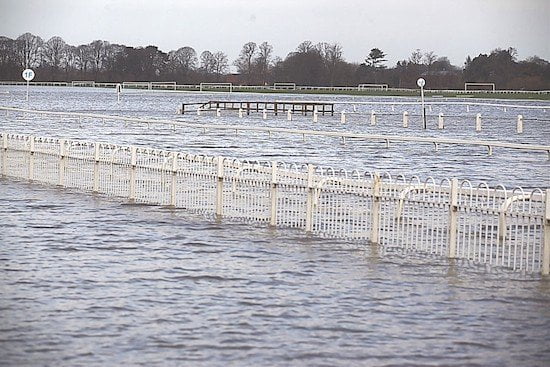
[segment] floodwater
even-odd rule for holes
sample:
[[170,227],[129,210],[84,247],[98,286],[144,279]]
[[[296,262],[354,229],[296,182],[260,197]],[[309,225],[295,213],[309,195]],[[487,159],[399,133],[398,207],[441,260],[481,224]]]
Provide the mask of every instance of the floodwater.
[[[546,366],[550,360],[550,279],[416,253],[376,247],[364,242],[351,242],[311,237],[297,231],[220,221],[179,210],[138,205],[74,191],[0,178],[0,366],[103,366],[107,365],[188,366],[405,366],[418,365],[471,366]],[[140,144],[194,152],[266,159],[265,146],[278,160],[326,162],[361,169],[392,168],[414,147],[410,145],[382,148],[368,144],[348,143],[344,146],[320,139],[272,138],[217,133],[128,125],[108,121],[47,119],[11,114],[0,119],[4,131]],[[31,108],[83,111],[147,117],[179,118],[198,123],[212,122],[340,129],[339,116],[319,118],[319,126],[313,126],[309,117],[287,122],[283,117],[262,121],[260,116],[241,120],[236,116],[178,116],[173,113],[182,100],[216,99],[226,95],[205,96],[163,93],[126,95],[119,106],[114,91],[60,88],[38,88],[31,92]],[[456,169],[449,164],[460,149],[431,152],[426,151],[400,168],[406,173],[426,165],[423,171],[459,172],[462,177],[496,182],[505,177],[509,185],[548,187],[548,163],[546,153],[515,154],[498,150],[491,158],[478,151]],[[487,120],[487,138],[548,144],[548,111],[521,111],[526,118],[538,119],[526,123],[524,136],[514,135],[516,111],[483,111],[494,114],[493,127]],[[348,130],[451,136],[478,136],[466,127],[450,123],[445,131],[400,128],[400,115],[380,116],[380,122],[373,128],[366,122],[373,106],[357,105],[366,113],[351,118]],[[0,95],[0,105],[22,106],[23,88],[1,87],[11,93]],[[461,106],[443,106],[455,111],[464,122],[472,116]],[[502,173],[506,166],[517,167],[528,165],[521,173],[512,170]],[[268,98],[263,96],[236,94],[230,98]],[[477,164],[493,168],[477,174]]]

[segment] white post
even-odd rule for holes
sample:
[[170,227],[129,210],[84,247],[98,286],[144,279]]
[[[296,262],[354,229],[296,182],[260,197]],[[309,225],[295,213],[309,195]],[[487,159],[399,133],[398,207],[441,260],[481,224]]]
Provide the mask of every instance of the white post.
[[216,215],[220,218],[223,214],[223,196],[224,174],[224,158],[218,155],[217,160],[217,178],[216,201]]
[[93,192],[97,193],[99,190],[99,170],[100,150],[100,143],[96,142],[94,144],[94,175]]
[[371,216],[371,236],[370,240],[371,244],[379,244],[379,221],[380,203],[381,179],[379,175],[375,173],[373,184],[373,194]]
[[403,126],[404,128],[408,128],[409,122],[408,112],[406,111],[404,111],[403,114]]
[[217,108],[216,112],[216,116],[219,117],[221,116],[221,109],[219,108]]
[[35,145],[34,136],[30,136],[29,139],[29,161],[28,174],[28,178],[29,180],[33,180],[34,172],[34,153]]
[[456,258],[457,235],[458,223],[458,179],[454,177],[451,181],[450,194],[449,220],[449,232],[448,255],[449,258]]
[[340,119],[342,124],[345,124],[346,122],[346,115],[345,111],[341,111],[341,119]]
[[542,262],[541,271],[542,275],[549,275],[550,271],[550,189],[546,189],[545,194],[545,208],[543,226],[544,233],[543,236],[544,236],[542,252]]
[[201,116],[201,108],[199,107],[196,112],[197,116]]
[[292,110],[289,108],[287,111],[287,121],[292,121]]
[[26,89],[26,102],[30,101],[29,100],[29,82],[30,84],[29,80],[27,80]]
[[2,158],[2,175],[5,176],[7,172],[7,162],[8,146],[7,133],[2,133],[2,147],[3,151]]
[[466,107],[466,111],[469,112],[470,112],[470,107],[468,104]]
[[444,129],[444,118],[442,113],[439,113],[438,118],[438,129]]
[[65,139],[60,139],[59,142],[59,168],[58,185],[60,186],[64,186],[64,178],[66,162],[66,156],[65,158],[66,153],[65,148]]
[[170,201],[170,205],[175,208],[176,204],[177,190],[176,191],[177,185],[177,170],[178,156],[176,152],[172,152],[171,155],[172,160],[171,175],[171,180]]
[[306,232],[312,232],[313,228],[313,220],[314,198],[315,193],[314,182],[314,176],[315,168],[312,164],[308,164],[308,189],[307,196],[306,209],[305,228]]
[[130,147],[131,157],[130,175],[129,190],[129,198],[131,201],[135,200],[136,182],[136,176],[137,154],[137,147],[133,146]]
[[517,133],[519,134],[523,133],[523,117],[522,115],[518,115],[517,118]]
[[394,105],[391,105],[391,110],[394,111],[395,111]]
[[239,108],[239,110],[238,114],[239,118],[243,118],[243,109],[241,108]]
[[370,124],[372,125],[376,125],[376,114],[374,110],[371,111]]
[[479,112],[476,116],[476,129],[475,127],[476,132],[477,132],[481,131],[482,127],[481,126],[481,115]]
[[353,112],[356,112],[357,110],[355,103],[353,106]]
[[314,107],[313,114],[313,121],[314,123],[318,122],[318,114],[317,107]]
[[265,121],[267,118],[267,110],[264,108],[262,112],[262,117]]
[[276,161],[273,161],[272,164],[270,195],[271,204],[270,209],[270,226],[277,226],[277,192],[278,182],[277,178],[278,170]]

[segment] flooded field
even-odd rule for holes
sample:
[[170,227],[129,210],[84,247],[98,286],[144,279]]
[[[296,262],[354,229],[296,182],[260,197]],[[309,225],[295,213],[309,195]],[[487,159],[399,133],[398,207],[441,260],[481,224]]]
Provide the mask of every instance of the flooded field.
[[[544,365],[550,358],[547,341],[550,336],[550,279],[410,252],[397,252],[363,243],[314,238],[301,232],[217,221],[177,210],[136,205],[99,196],[0,178],[0,266],[0,322],[0,360],[7,365],[191,365],[370,366],[423,365],[489,366]],[[446,104],[434,104],[428,114],[428,130],[421,130],[418,106],[399,103],[416,101],[408,98],[379,98],[271,96],[248,94],[206,94],[128,92],[118,104],[114,90],[75,88],[32,88],[30,103],[24,102],[24,87],[1,87],[0,105],[45,110],[71,111],[178,120],[200,124],[231,124],[345,131],[379,134],[429,136],[506,141],[550,145],[550,103],[548,110],[455,104],[466,100],[453,100]],[[490,157],[484,148],[441,146],[436,152],[430,144],[402,143],[386,148],[382,142],[348,141],[287,135],[219,131],[165,126],[134,124],[96,119],[69,119],[0,112],[2,131],[140,145],[210,155],[304,163],[365,171],[378,170],[440,179],[451,176],[497,185],[547,188],[550,183],[548,154],[496,149]],[[335,101],[336,116],[321,116],[315,125],[310,116],[297,116],[289,122],[284,114],[263,120],[260,112],[241,119],[233,112],[176,115],[180,104],[218,99],[235,100],[314,99]],[[517,114],[525,116],[524,134],[515,133]],[[402,128],[402,112],[406,110],[411,114],[410,128]],[[445,116],[445,130],[437,130],[437,116],[441,111]],[[476,113],[483,115],[482,132],[474,130]],[[505,101],[514,105],[541,105],[545,102]],[[339,111],[346,109],[349,123],[341,125]],[[371,110],[378,114],[377,125],[370,125]]]

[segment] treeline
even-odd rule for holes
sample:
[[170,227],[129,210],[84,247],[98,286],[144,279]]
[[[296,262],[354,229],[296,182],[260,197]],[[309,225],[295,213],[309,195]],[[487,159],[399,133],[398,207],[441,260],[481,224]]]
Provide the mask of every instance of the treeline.
[[230,61],[224,52],[206,50],[199,54],[191,47],[186,46],[166,53],[154,46],[133,47],[97,40],[90,43],[76,46],[69,45],[61,37],[55,36],[46,41],[30,33],[26,33],[15,39],[0,36],[0,80],[20,80],[22,69],[30,67],[37,72],[36,81],[56,81],[93,80],[99,82],[148,81],[175,81],[179,84],[195,84],[201,82],[231,82],[235,84],[262,85],[278,82],[291,82],[299,85],[322,86],[354,86],[364,83],[386,84],[396,88],[415,88],[417,78],[421,76],[427,80],[427,87],[431,89],[462,89],[465,82],[492,82],[499,89],[537,90],[550,89],[550,62],[535,56],[519,61],[515,48],[496,49],[487,54],[481,54],[473,58],[468,56],[462,68],[451,64],[447,57],[437,55],[432,52],[413,51],[409,58],[398,62],[394,67],[387,67],[386,55],[380,48],[374,48],[366,55],[363,63],[349,63],[343,57],[343,48],[337,43],[313,43],[307,40],[301,43],[283,59],[274,55],[272,46],[266,42],[259,44],[252,42],[244,43],[238,58],[232,62],[238,73],[230,73]]

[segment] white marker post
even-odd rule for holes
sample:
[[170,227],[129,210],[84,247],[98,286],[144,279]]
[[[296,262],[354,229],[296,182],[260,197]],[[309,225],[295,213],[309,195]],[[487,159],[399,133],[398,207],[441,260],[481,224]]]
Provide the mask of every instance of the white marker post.
[[122,90],[122,85],[119,83],[116,84],[117,100],[118,104],[120,101],[120,97]]
[[417,81],[417,85],[421,88],[421,99],[422,111],[423,129],[426,129],[427,127],[426,118],[426,114],[424,102],[424,91],[423,87],[424,87],[426,82],[425,81],[423,78],[419,78]]
[[35,72],[31,69],[26,69],[22,72],[22,76],[24,80],[26,80],[27,83],[26,100],[28,103],[29,97],[29,83],[35,76]]

